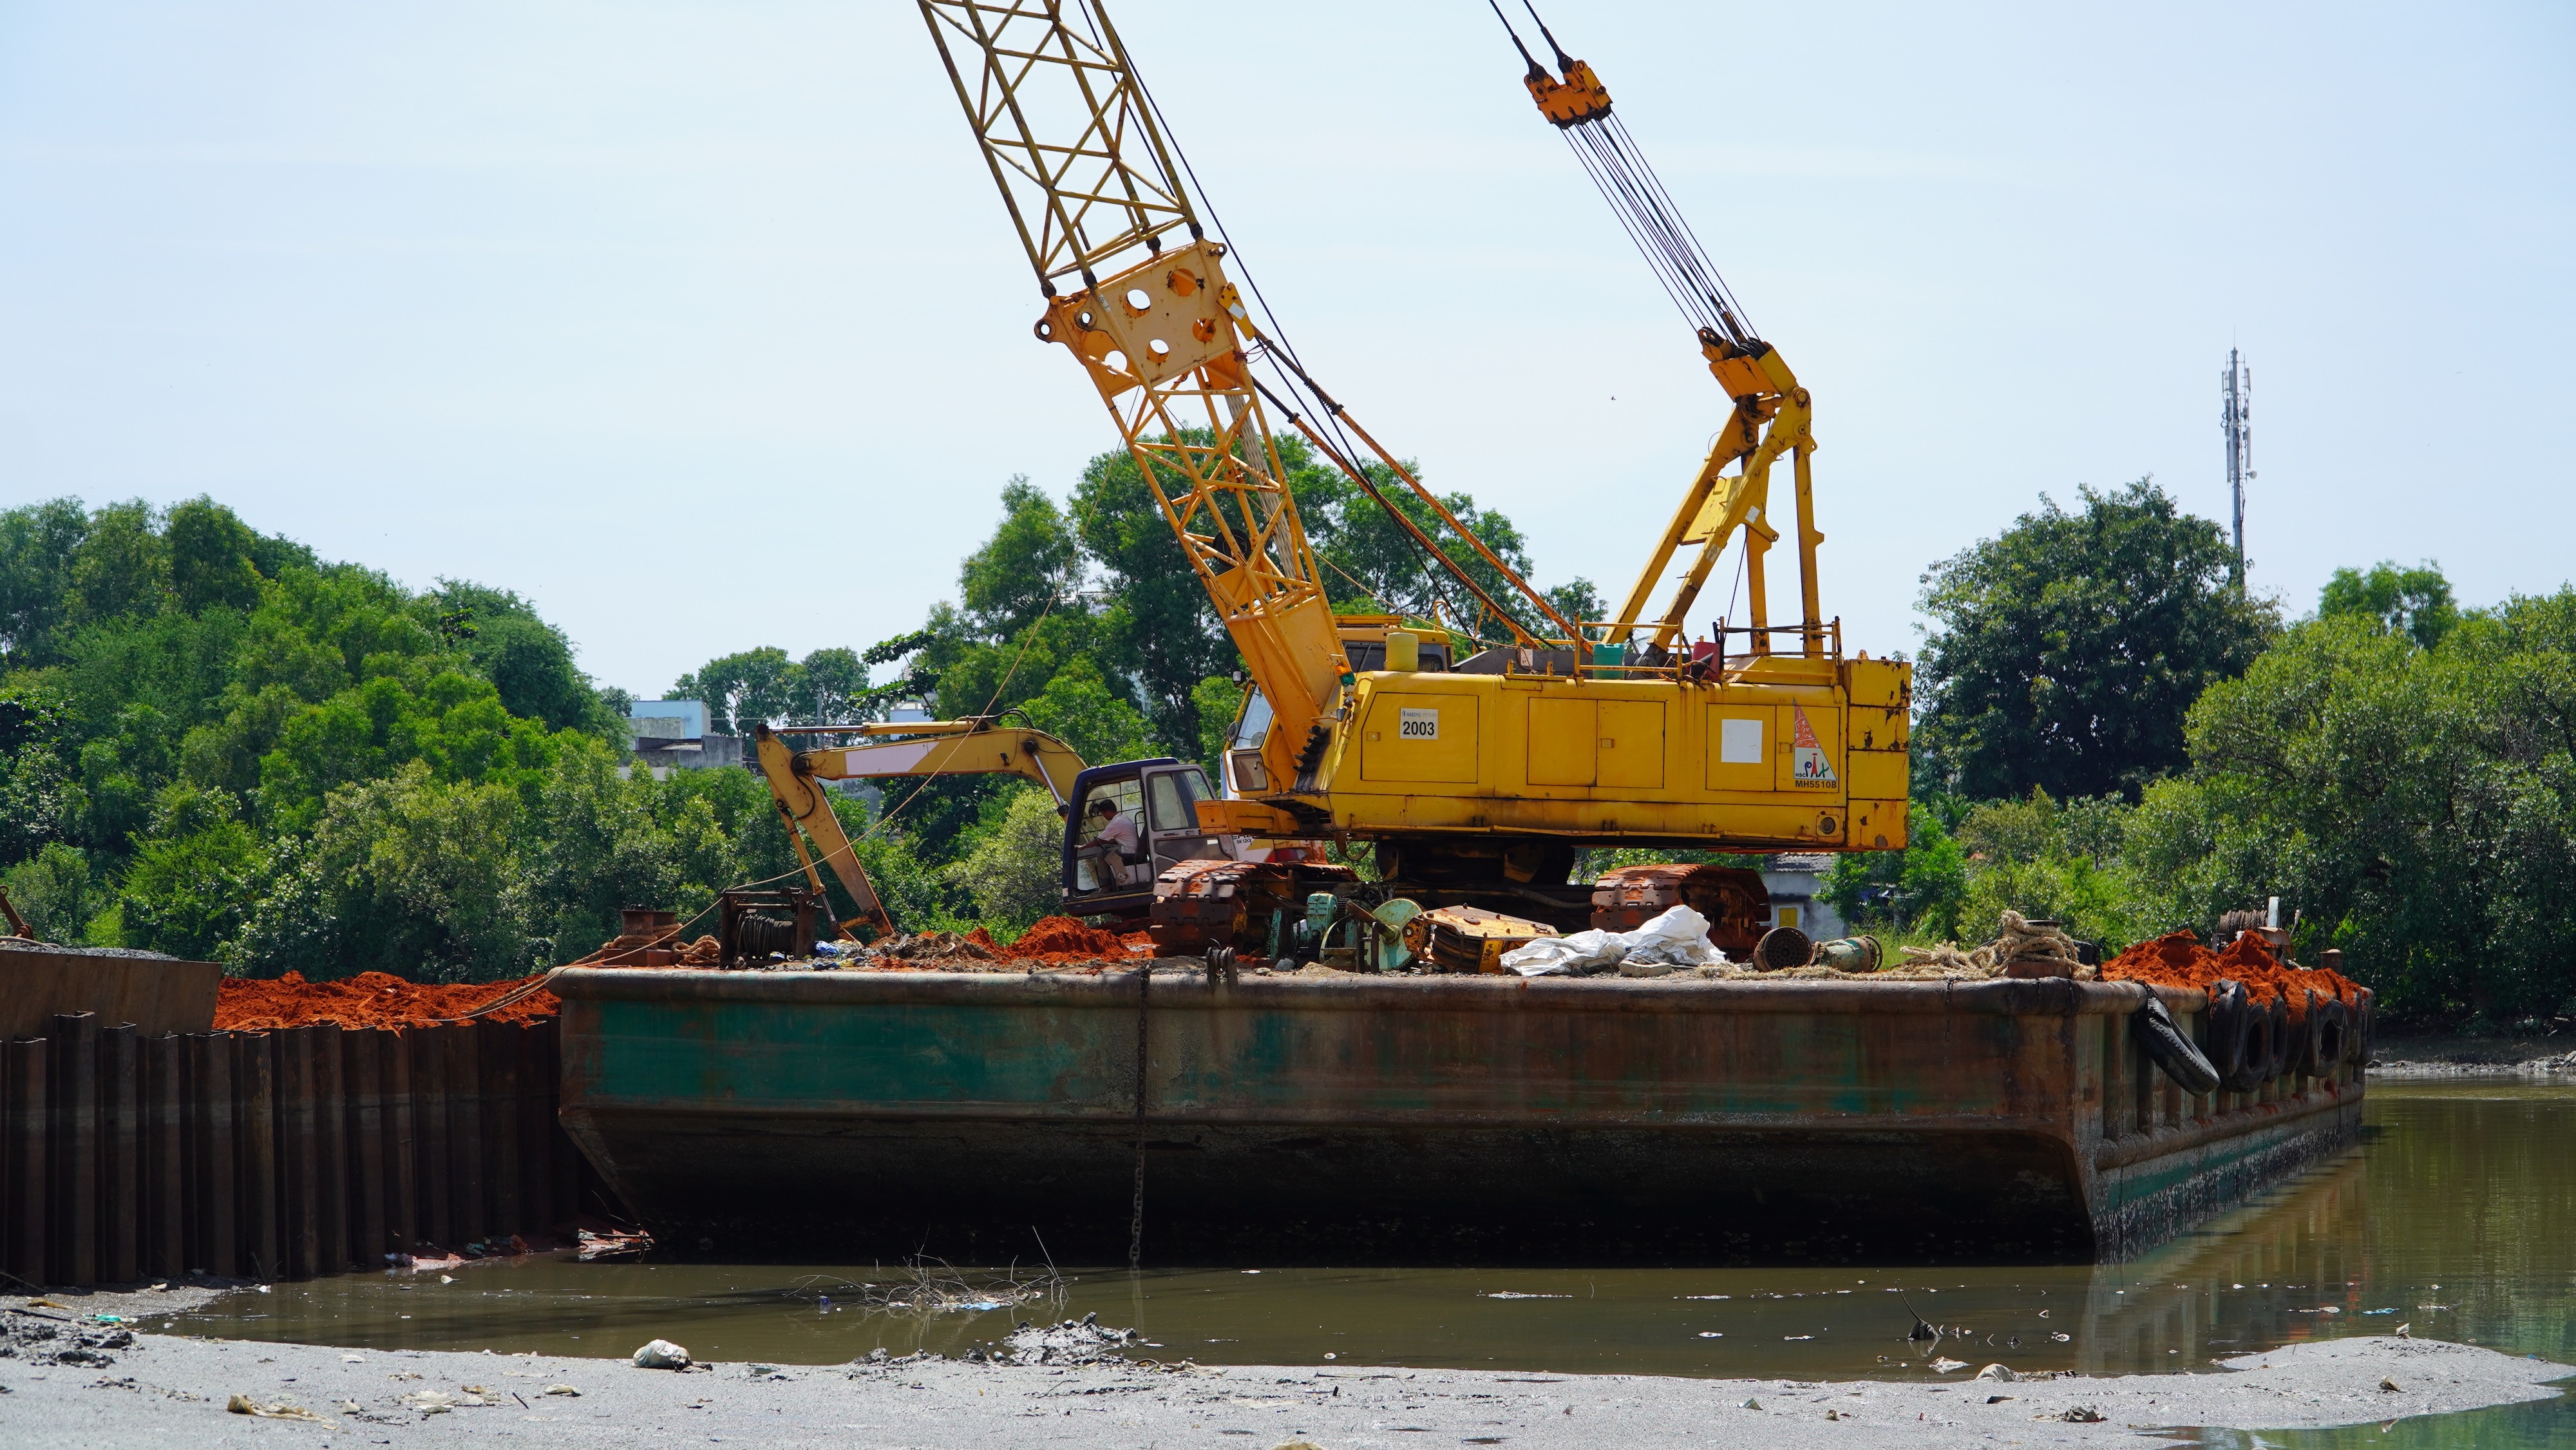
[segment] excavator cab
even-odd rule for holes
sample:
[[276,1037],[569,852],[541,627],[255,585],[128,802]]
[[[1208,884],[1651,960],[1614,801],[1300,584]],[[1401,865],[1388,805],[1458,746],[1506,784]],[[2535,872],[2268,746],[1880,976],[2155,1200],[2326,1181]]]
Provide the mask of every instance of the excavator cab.
[[1227,858],[1224,841],[1200,829],[1195,803],[1215,796],[1201,766],[1166,757],[1087,768],[1077,776],[1066,813],[1062,871],[1063,911],[1074,916],[1143,915],[1152,907],[1155,880],[1166,868],[1185,860]]

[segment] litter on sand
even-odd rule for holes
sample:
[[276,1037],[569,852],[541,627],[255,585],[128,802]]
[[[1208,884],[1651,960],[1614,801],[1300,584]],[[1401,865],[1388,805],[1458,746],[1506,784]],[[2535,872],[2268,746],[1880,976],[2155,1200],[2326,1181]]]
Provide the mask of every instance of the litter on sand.
[[687,1349],[669,1341],[657,1338],[638,1348],[631,1357],[634,1367],[651,1369],[686,1370],[693,1362]]
[[227,1409],[230,1413],[251,1416],[292,1420],[318,1424],[333,1429],[333,1424],[310,1410],[280,1401],[262,1405],[249,1395],[235,1394],[229,1398]]

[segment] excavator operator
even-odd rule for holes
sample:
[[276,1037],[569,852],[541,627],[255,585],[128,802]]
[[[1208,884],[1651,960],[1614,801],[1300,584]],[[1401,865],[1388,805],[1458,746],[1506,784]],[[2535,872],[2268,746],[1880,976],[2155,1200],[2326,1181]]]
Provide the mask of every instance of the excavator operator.
[[1079,848],[1079,854],[1093,857],[1098,878],[1104,887],[1119,887],[1129,884],[1128,860],[1137,853],[1138,838],[1135,823],[1121,815],[1115,800],[1105,797],[1095,802],[1094,813],[1100,819],[1092,838]]

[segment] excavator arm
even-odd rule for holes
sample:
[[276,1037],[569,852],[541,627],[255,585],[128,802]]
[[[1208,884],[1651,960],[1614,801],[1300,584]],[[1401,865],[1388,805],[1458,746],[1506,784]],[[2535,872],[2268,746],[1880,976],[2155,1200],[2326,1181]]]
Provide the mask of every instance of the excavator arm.
[[[818,865],[828,867],[859,909],[841,928],[867,925],[890,934],[895,928],[818,781],[1015,773],[1046,787],[1060,806],[1069,806],[1074,783],[1086,766],[1078,754],[1056,737],[1033,729],[995,728],[989,718],[948,721],[773,728],[763,721],[752,726],[757,759],[791,844],[814,891],[823,891]],[[816,733],[861,737],[862,744],[805,751],[790,748],[783,736]]]
[[824,889],[816,864],[828,865],[856,906],[856,915],[839,923],[844,934],[862,924],[889,934],[896,930],[828,800],[803,757],[791,750],[764,722],[753,726],[758,763],[773,794],[773,802],[808,882],[818,894]]

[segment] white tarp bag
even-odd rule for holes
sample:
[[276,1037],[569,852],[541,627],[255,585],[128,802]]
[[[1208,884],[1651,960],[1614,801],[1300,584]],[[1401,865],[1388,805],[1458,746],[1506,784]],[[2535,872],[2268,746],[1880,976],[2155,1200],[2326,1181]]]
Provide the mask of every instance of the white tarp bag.
[[1708,939],[1709,920],[1686,905],[1676,905],[1627,934],[1590,930],[1564,937],[1536,939],[1501,956],[1501,965],[1525,977],[1558,974],[1583,975],[1625,967],[1668,969],[1724,963],[1725,957]]
[[1537,938],[1500,956],[1500,965],[1525,977],[1556,974],[1580,974],[1617,964],[1624,949],[1620,936],[1596,929],[1583,931],[1570,936]]

